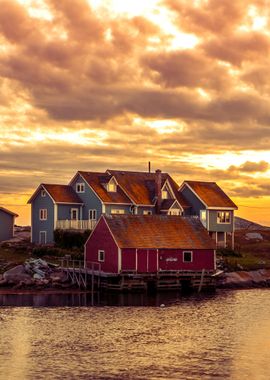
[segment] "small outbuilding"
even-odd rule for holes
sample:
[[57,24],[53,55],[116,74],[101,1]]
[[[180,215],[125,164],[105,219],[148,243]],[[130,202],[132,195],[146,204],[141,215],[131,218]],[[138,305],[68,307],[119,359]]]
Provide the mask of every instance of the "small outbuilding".
[[85,265],[90,268],[93,262],[100,264],[100,268],[102,272],[111,273],[123,273],[127,272],[140,273],[156,273],[164,271],[186,271],[201,272],[202,270],[211,271],[215,271],[216,267],[215,250],[215,243],[210,237],[198,218],[163,215],[102,215],[96,226],[89,237],[85,245]]
[[4,241],[13,238],[14,234],[14,226],[15,218],[19,216],[18,215],[6,209],[7,208],[0,207],[0,241]]

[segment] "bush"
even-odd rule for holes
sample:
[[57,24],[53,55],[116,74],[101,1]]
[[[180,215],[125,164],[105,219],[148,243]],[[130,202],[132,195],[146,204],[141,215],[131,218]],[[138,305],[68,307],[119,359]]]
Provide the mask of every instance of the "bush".
[[82,253],[84,245],[90,233],[90,231],[88,230],[81,232],[58,229],[54,231],[54,237],[55,245],[60,248],[66,249],[70,249],[79,248]]
[[45,247],[35,247],[32,252],[33,255],[37,257],[60,257],[69,256],[74,260],[83,260],[84,256],[82,252],[81,253],[78,249],[72,251],[55,247],[49,247],[43,246]]
[[220,256],[227,257],[242,257],[242,255],[240,253],[233,250],[229,248],[222,248],[217,250],[217,254]]

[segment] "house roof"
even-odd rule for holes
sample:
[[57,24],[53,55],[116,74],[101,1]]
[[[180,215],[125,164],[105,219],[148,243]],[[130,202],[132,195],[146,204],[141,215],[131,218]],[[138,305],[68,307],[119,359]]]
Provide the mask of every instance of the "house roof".
[[119,185],[116,192],[108,192],[106,188],[106,184],[111,180],[113,176],[107,173],[91,172],[79,171],[78,173],[80,174],[103,202],[106,203],[133,204],[132,203],[131,199],[126,195]]
[[44,188],[48,193],[54,201],[56,203],[62,203],[79,204],[83,204],[82,200],[79,197],[72,187],[67,185],[51,184],[41,184],[37,189],[27,203],[31,203],[32,201],[36,196],[38,192],[41,188]]
[[18,214],[15,213],[3,207],[0,207],[0,211],[2,211],[6,213],[12,215],[10,216],[18,217]]
[[203,202],[207,207],[218,207],[227,208],[225,207],[237,209],[237,207],[235,204],[224,192],[215,182],[190,181],[184,181],[183,185],[187,184],[198,196]]
[[[108,169],[107,172],[114,176],[119,185],[124,189],[126,193],[133,202],[138,205],[155,205],[156,200],[155,195],[155,183],[156,173],[142,172],[125,171],[113,170]],[[175,197],[183,208],[190,207],[190,206],[180,193],[178,193],[178,186],[174,180],[166,173],[161,173],[162,182],[161,185],[163,187],[167,179],[171,187]]]
[[160,249],[164,248],[171,249],[215,249],[215,243],[210,237],[198,218],[174,216],[156,215],[106,215],[101,218],[104,218],[117,244],[121,248],[145,248],[149,249],[153,248]]

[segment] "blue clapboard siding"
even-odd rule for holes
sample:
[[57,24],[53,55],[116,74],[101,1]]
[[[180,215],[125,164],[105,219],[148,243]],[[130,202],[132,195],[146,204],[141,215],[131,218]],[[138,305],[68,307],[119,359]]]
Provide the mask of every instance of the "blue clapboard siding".
[[189,203],[192,207],[190,213],[192,215],[196,215],[200,216],[200,210],[205,210],[206,208],[205,206],[190,189],[186,186],[185,185],[181,192],[184,197]]
[[73,188],[76,193],[76,184],[79,183],[84,183],[85,185],[85,192],[83,193],[77,193],[78,195],[81,199],[84,204],[82,212],[82,220],[88,220],[89,218],[89,209],[96,209],[97,211],[97,218],[98,220],[102,213],[102,203],[101,201],[87,183],[81,176],[79,173],[73,180],[71,184],[70,184]]
[[[209,231],[226,232],[232,232],[234,228],[233,227],[234,212],[232,211],[227,210],[227,212],[230,212],[230,223],[217,223],[217,214],[219,210],[209,210]],[[226,213],[226,210],[222,210],[220,211],[225,211]]]
[[12,238],[13,237],[14,217],[14,216],[8,213],[3,210],[0,210],[0,241],[8,240]]
[[[36,196],[32,203],[32,242],[39,244],[40,231],[47,231],[47,239],[46,243],[50,244],[54,242],[54,238],[53,234],[54,228],[54,204],[51,198],[47,193],[45,197],[41,197],[41,191],[39,191]],[[47,209],[47,220],[43,221],[39,219],[39,209]]]
[[58,204],[57,207],[58,211],[57,212],[58,215],[57,220],[71,220],[71,210],[73,209],[77,209],[78,211],[78,219],[80,219],[80,207],[79,205],[67,204]]

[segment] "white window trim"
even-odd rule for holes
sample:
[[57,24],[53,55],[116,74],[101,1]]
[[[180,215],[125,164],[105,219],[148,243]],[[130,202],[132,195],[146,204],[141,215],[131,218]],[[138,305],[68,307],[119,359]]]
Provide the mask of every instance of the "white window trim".
[[[185,263],[192,263],[193,261],[193,251],[191,251],[185,250],[187,251],[183,251],[182,256],[184,264]],[[186,261],[185,258],[185,253],[191,253],[191,260],[190,261]]]
[[[108,182],[107,187],[107,191],[110,192],[117,192],[117,183],[115,181],[111,180],[112,181]],[[113,186],[113,189],[110,189],[110,186]]]
[[41,191],[41,197],[46,197],[46,192],[43,188]]
[[[169,193],[167,189],[165,189],[161,191],[161,197],[163,200],[170,199],[169,197]],[[163,194],[164,196],[166,192],[166,197],[163,196]]]
[[[231,224],[231,212],[229,211],[217,211],[217,224]],[[224,213],[224,214],[228,213],[229,215],[229,222],[225,222],[227,221],[223,222],[219,221],[219,219],[218,214],[220,213]]]
[[169,208],[168,215],[176,216],[180,216],[182,215],[182,211],[179,209],[172,209],[174,208],[170,209]]
[[[89,209],[88,216],[89,220],[97,220],[97,210],[95,209]],[[95,218],[90,218],[90,212],[92,212],[92,216],[93,216],[93,212],[94,212]]]
[[85,183],[83,182],[79,182],[81,183],[76,183],[76,192],[79,193],[84,193],[85,191]]
[[47,231],[39,231],[39,244],[41,244],[41,233],[44,233],[45,235],[45,243],[43,244],[47,244]]
[[[101,262],[105,262],[105,250],[98,250],[98,261]],[[103,255],[103,261],[100,256],[101,256],[102,253]]]
[[[76,208],[71,208],[71,220],[75,220],[79,220],[79,210]],[[76,219],[73,219],[72,216],[72,215],[75,210],[76,214]]]
[[47,209],[39,209],[39,220],[42,221],[46,221],[48,217],[48,214]]

